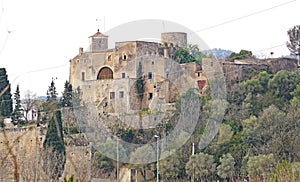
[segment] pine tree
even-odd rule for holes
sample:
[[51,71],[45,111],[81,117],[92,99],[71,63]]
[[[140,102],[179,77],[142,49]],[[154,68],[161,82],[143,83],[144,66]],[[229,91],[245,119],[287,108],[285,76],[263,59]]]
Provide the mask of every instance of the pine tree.
[[13,110],[12,103],[13,103],[11,97],[11,90],[8,78],[7,79],[6,69],[4,68],[0,68],[0,93],[3,95],[0,95],[0,107],[1,115],[5,117],[6,117],[10,116]]
[[55,85],[54,79],[53,77],[50,85],[48,88],[47,93],[47,101],[54,100],[58,99],[57,98],[57,94],[58,96]]
[[60,100],[62,107],[70,107],[74,106],[72,104],[72,99],[73,93],[72,86],[67,80],[64,85],[64,91],[62,95],[61,102]]
[[15,124],[20,123],[22,122],[23,114],[23,110],[22,108],[20,94],[19,85],[17,85],[16,92],[14,93],[15,107],[13,113],[13,120]]

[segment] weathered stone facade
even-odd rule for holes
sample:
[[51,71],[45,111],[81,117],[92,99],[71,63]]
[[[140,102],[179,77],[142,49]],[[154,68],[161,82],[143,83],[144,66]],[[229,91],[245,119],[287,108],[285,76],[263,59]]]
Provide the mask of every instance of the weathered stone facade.
[[[153,42],[138,41],[116,42],[114,49],[107,49],[107,36],[98,32],[90,38],[90,47],[89,51],[83,52],[82,48],[79,49],[79,54],[70,61],[70,82],[74,88],[80,88],[82,95],[82,101],[86,103],[92,103],[96,106],[99,113],[131,113],[141,109],[146,109],[153,110],[158,109],[158,101],[163,111],[164,110],[170,109],[170,104],[176,100],[180,94],[186,91],[190,88],[198,88],[197,81],[203,78],[201,66],[195,63],[183,64],[179,64],[171,59],[176,49],[187,45],[187,34],[182,32],[174,32],[162,33],[161,38],[161,43]],[[138,96],[136,89],[137,73],[138,67],[141,62],[144,85],[144,93],[142,101]]]

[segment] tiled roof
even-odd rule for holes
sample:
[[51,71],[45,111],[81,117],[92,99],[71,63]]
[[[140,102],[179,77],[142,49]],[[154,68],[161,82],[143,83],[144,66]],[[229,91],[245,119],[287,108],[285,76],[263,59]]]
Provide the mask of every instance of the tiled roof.
[[94,35],[90,36],[89,35],[89,39],[91,37],[107,37],[107,35],[105,35],[100,32],[99,33],[99,28],[98,30]]

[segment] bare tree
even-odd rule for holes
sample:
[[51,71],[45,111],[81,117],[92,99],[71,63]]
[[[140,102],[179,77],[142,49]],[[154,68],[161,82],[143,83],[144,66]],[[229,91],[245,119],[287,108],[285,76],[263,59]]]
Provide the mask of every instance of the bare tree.
[[[30,117],[28,115],[32,109],[34,109],[38,104],[38,100],[37,95],[28,90],[25,92],[25,96],[22,102],[23,102],[23,104],[25,115],[26,122],[28,122]],[[33,117],[30,118],[33,119]]]
[[292,28],[288,30],[289,42],[287,42],[287,46],[290,51],[292,55],[299,55],[300,53],[300,25],[297,25]]

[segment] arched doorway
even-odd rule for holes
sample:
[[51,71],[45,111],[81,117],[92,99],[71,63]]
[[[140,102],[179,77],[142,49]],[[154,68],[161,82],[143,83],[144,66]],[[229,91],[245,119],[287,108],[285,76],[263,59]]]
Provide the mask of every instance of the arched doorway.
[[113,72],[110,68],[106,67],[102,67],[104,68],[101,68],[97,76],[98,81],[100,79],[113,79]]

